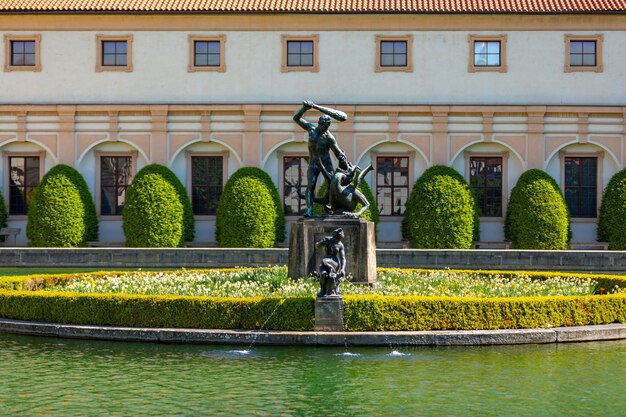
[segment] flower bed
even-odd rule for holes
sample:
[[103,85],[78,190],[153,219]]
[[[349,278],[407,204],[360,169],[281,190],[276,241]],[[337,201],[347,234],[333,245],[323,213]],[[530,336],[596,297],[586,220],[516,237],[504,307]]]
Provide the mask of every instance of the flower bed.
[[[285,268],[271,268],[201,271],[92,273],[0,278],[0,317],[26,320],[83,324],[154,327],[266,329],[311,331],[314,324],[314,296],[318,284],[312,279],[293,282],[287,278]],[[622,276],[566,274],[457,271],[429,271],[382,269],[379,273],[379,287],[346,284],[342,286],[346,330],[409,330],[529,328],[626,322],[626,278]]]

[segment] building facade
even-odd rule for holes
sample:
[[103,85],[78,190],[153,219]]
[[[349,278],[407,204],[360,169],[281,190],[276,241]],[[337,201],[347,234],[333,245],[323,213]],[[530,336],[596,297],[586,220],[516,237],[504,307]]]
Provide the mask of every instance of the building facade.
[[[476,2],[473,10],[464,2],[434,2],[426,6],[407,1],[379,5],[369,2],[320,2],[280,4],[271,2],[232,6],[229,2],[148,1],[128,6],[125,2],[0,0],[0,27],[4,42],[0,80],[0,175],[11,227],[22,228],[17,244],[26,245],[25,226],[29,198],[42,176],[57,163],[74,166],[88,182],[100,220],[100,241],[122,242],[121,215],[126,190],[138,170],[150,163],[164,164],[174,171],[189,192],[196,217],[196,241],[214,242],[215,207],[225,181],[241,166],[258,166],[269,173],[280,192],[288,222],[296,220],[305,208],[295,189],[306,187],[307,137],[291,119],[303,99],[344,110],[350,119],[330,127],[349,160],[376,169],[367,179],[376,199],[381,219],[377,232],[379,241],[400,241],[400,223],[412,185],[426,168],[439,164],[452,166],[466,178],[478,195],[482,240],[503,241],[503,221],[510,191],[523,171],[533,168],[544,169],[559,182],[572,215],[573,242],[593,242],[602,192],[612,175],[626,166],[626,56],[622,50],[626,42],[626,2],[610,1],[582,6],[575,1],[519,2]],[[313,122],[320,114],[311,111],[304,116]]]

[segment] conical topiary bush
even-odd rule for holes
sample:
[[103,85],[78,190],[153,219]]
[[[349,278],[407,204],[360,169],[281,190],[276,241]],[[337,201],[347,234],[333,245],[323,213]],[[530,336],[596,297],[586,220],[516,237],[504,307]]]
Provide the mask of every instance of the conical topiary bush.
[[570,235],[569,220],[569,212],[564,198],[556,181],[544,171],[537,169],[532,169],[523,173],[518,180],[510,195],[505,221],[505,237],[512,241],[513,247],[519,249],[560,250],[566,249]]

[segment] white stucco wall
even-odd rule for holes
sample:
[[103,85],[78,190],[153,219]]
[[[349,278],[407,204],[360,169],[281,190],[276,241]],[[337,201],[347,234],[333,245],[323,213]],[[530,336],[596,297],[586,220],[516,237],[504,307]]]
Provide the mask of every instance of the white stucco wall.
[[[578,34],[603,34],[603,72],[564,72],[564,31],[508,31],[499,32],[455,31],[376,32],[370,31],[319,31],[319,72],[281,72],[282,31],[192,32],[197,35],[225,34],[225,72],[188,72],[189,53],[188,36],[191,32],[175,31],[140,31],[106,32],[76,31],[10,32],[15,35],[37,33],[41,35],[41,72],[17,71],[4,73],[0,79],[0,103],[259,103],[290,103],[309,98],[328,103],[423,104],[570,104],[599,105],[624,104],[623,92],[626,88],[626,54],[621,53],[626,40],[626,31],[567,32]],[[486,35],[507,34],[507,72],[468,72],[468,33]],[[375,40],[376,35],[413,35],[413,72],[374,72]],[[96,33],[111,35],[133,34],[132,72],[96,72]],[[309,35],[313,33],[289,31],[289,35]]]

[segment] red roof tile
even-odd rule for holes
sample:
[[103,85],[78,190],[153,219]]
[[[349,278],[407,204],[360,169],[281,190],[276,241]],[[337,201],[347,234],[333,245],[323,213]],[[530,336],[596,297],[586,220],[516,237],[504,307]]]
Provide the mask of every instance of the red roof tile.
[[140,12],[335,12],[351,13],[370,12],[443,13],[447,12],[462,13],[531,13],[626,12],[626,0],[0,0],[0,12],[17,11],[37,12],[64,11],[117,11]]

